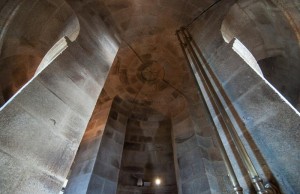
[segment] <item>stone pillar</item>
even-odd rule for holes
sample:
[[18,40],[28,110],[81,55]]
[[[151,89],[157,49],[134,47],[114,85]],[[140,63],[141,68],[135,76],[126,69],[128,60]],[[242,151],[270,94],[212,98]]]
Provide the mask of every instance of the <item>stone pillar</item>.
[[121,103],[123,102],[118,99],[113,101],[111,106],[111,102],[101,103],[99,102],[90,121],[86,132],[75,159],[74,162],[65,193],[76,194],[91,193],[108,194],[112,194],[116,193],[123,149],[128,116],[127,112],[123,109]]
[[[214,86],[234,124],[260,176],[264,179],[277,183],[283,193],[297,193],[300,191],[299,178],[300,174],[294,172],[298,172],[300,168],[300,153],[299,149],[300,145],[299,139],[300,135],[299,131],[300,121],[299,113],[294,109],[277,93],[272,88],[266,81],[254,72],[232,49],[232,45],[225,43],[220,32],[221,23],[230,6],[229,2],[223,3],[221,2],[202,17],[190,27],[190,31],[199,48],[202,52],[211,71],[211,79],[215,84]],[[214,120],[220,132],[228,152],[233,163],[235,163],[234,169],[238,171],[240,167],[235,161],[236,156],[231,149],[230,142],[222,131],[222,123],[219,122],[218,115],[215,115]],[[243,180],[243,175],[237,172],[239,180]],[[213,106],[210,112],[214,112]],[[244,183],[242,187],[248,187]],[[212,25],[204,25],[208,23]]]
[[[91,115],[98,97],[103,85],[98,79],[105,79],[112,61],[107,60],[103,60],[102,63],[88,60],[91,56],[91,52],[87,53],[78,42],[74,42],[40,74],[35,78],[13,99],[0,111],[0,169],[1,173],[0,182],[0,188],[2,193],[57,193],[61,190],[64,180],[68,173],[81,139]],[[116,54],[115,45],[111,46],[105,42],[105,47],[100,48],[105,56],[105,53]],[[107,38],[109,38],[109,34],[104,34]],[[93,50],[93,54],[98,53]]]
[[174,144],[174,147],[176,155],[175,157],[178,164],[177,170],[179,175],[177,182],[180,184],[182,194],[219,193],[232,193],[233,189],[229,181],[224,163],[219,152],[215,138],[212,132],[214,126],[202,100],[200,98],[190,104],[182,111],[176,115],[173,116],[172,120]]
[[7,0],[0,3],[0,59],[1,57],[0,66],[0,92],[3,96],[3,103],[0,99],[0,105],[3,105],[7,101],[33,77],[43,58],[48,58],[44,56],[53,54],[57,55],[62,52],[52,48],[58,41],[64,37],[68,38],[72,41],[76,40],[80,27],[78,19],[71,7],[63,0],[50,1],[36,0],[31,1],[17,0]]
[[65,193],[86,193],[90,180],[95,162],[100,145],[102,137],[108,118],[110,110],[111,110],[112,100],[107,101],[103,104],[99,99],[96,105],[91,118],[88,124],[86,131],[76,154],[73,164],[69,173],[67,188],[66,187]]

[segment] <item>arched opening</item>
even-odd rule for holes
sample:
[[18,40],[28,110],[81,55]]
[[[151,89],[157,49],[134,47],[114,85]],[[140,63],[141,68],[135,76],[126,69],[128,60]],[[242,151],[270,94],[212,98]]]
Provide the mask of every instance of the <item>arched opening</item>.
[[[12,6],[19,10],[5,21],[4,24],[0,23],[0,26],[4,28],[0,36],[0,107],[4,104],[22,88],[27,83],[33,78],[36,73],[36,71],[41,72],[42,68],[38,66],[41,64],[51,63],[50,58],[53,60],[57,54],[62,52],[62,48],[65,41],[63,37],[68,37],[72,42],[76,39],[79,33],[80,28],[78,19],[74,12],[64,0],[60,0],[55,2],[45,1],[27,2],[17,2],[12,5],[8,4],[4,6]],[[45,6],[47,6],[52,8],[46,11],[42,11]],[[27,12],[29,8],[38,11]],[[30,28],[27,26],[35,26],[34,28]]]
[[[224,41],[228,43],[232,41],[235,37],[233,49],[252,67],[255,66],[260,68],[260,74],[274,86],[296,109],[300,110],[299,103],[299,99],[300,79],[299,81],[300,67],[299,63],[300,59],[300,50],[297,37],[298,33],[284,15],[283,10],[274,9],[274,4],[268,1],[263,0],[250,2],[242,0],[237,2],[232,6],[222,22],[221,31]],[[250,52],[256,61],[247,57],[245,59],[245,53],[248,57]],[[245,50],[242,45],[250,51],[247,55]]]
[[[233,43],[232,49],[253,69],[256,73],[262,77],[262,79],[266,81],[268,85],[270,85],[272,89],[282,97],[284,101],[288,104],[294,109],[295,109],[296,111],[297,107],[299,112],[299,104],[297,104],[291,103],[291,100],[286,98],[287,95],[285,95],[287,92],[285,87],[284,86],[279,90],[275,87],[271,81],[268,81],[273,79],[272,74],[273,69],[275,69],[268,65],[273,63],[268,61],[276,60],[280,60],[281,58],[280,56],[272,57],[257,61],[256,60],[252,54],[245,46],[245,45],[236,38],[234,38]],[[295,95],[300,95],[297,93],[295,93]],[[263,69],[261,67],[262,65]],[[286,83],[281,83],[284,84]]]
[[68,47],[68,41],[70,41],[68,37],[64,37],[54,44],[54,45],[47,53],[37,68],[37,69],[34,75],[38,75],[41,72],[57,57]]
[[[258,61],[257,62],[264,73],[264,77],[286,98],[296,109],[300,110],[300,93],[298,81],[296,77],[291,74],[291,76],[285,75],[289,78],[285,80],[282,76],[282,73],[285,72],[287,67],[283,65],[287,59],[284,56],[280,55],[276,55],[278,56],[274,56],[262,59]],[[297,71],[296,69],[293,70]]]
[[[3,97],[7,97],[2,101],[4,102],[2,108],[0,105],[0,110],[2,110],[5,106],[7,104],[12,100],[13,100],[15,96],[23,90],[27,85],[31,83],[34,78],[38,76],[39,72],[40,73],[53,61],[68,47],[68,42],[70,42],[70,39],[67,37],[63,37],[56,43],[54,45],[47,53],[38,66],[34,74],[31,78],[30,77],[26,77],[30,80],[25,80],[25,78],[24,79],[24,85],[20,85],[19,87],[14,87],[13,90],[9,91],[5,91],[3,92],[6,96]],[[13,93],[12,97],[8,95],[11,93]]]
[[261,69],[259,65],[254,57],[248,49],[236,38],[234,40],[232,49],[243,59],[246,63],[260,75],[263,76],[262,70]]

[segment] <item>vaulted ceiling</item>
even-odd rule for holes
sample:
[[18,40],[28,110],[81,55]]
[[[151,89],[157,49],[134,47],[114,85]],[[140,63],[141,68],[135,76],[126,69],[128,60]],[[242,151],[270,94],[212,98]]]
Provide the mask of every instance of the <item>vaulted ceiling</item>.
[[158,111],[165,115],[182,110],[185,105],[187,99],[197,98],[195,87],[193,78],[190,72],[176,36],[176,30],[190,23],[207,8],[216,2],[215,0],[208,0],[204,1],[194,0],[182,1],[184,0],[156,0],[152,1],[128,0],[107,0],[105,1],[93,1],[84,5],[94,9],[95,14],[99,13],[106,23],[110,25],[114,24],[113,28],[118,32],[122,44],[111,70],[104,89],[105,95],[111,98],[118,95],[124,100],[128,100],[143,107]]

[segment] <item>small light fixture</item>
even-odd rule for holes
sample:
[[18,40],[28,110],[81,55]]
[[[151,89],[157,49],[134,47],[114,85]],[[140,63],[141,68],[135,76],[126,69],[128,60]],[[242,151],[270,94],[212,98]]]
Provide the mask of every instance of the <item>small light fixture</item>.
[[158,186],[161,184],[161,179],[160,178],[156,178],[155,181],[155,185]]
[[138,187],[142,187],[143,186],[143,182],[142,178],[138,178],[137,185]]

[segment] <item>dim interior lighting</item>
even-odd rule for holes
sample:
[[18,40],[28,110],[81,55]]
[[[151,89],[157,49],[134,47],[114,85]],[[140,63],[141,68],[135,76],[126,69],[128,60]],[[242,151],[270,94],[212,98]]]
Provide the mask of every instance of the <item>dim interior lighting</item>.
[[155,185],[159,186],[161,183],[161,179],[160,178],[156,178],[155,181]]

